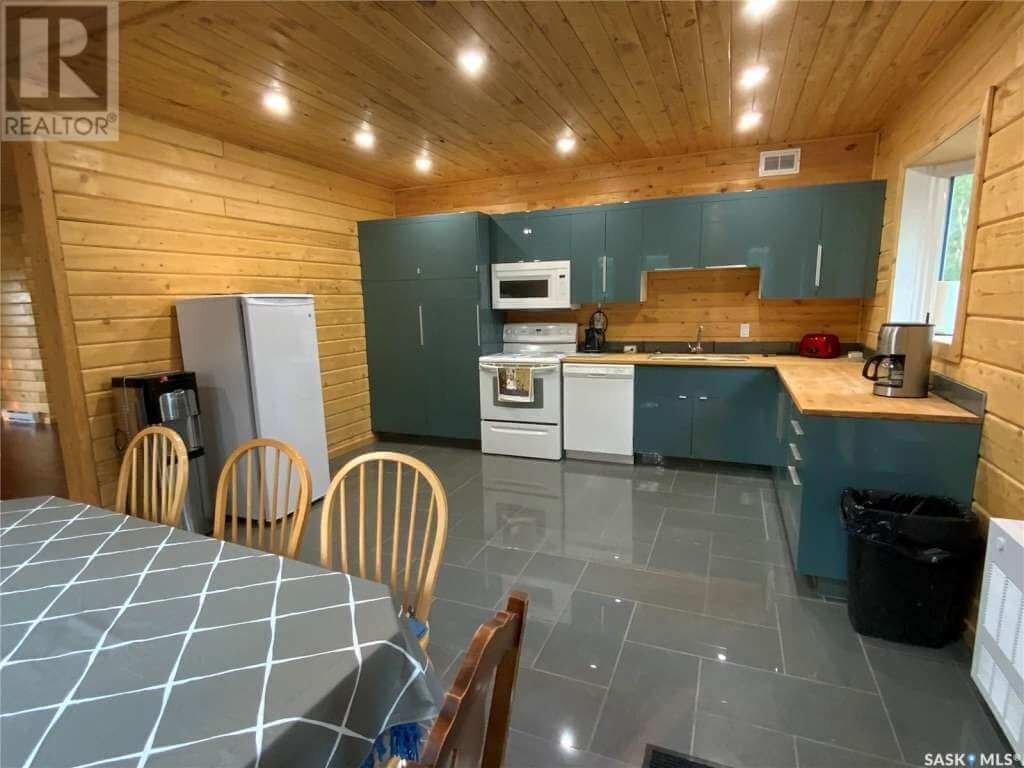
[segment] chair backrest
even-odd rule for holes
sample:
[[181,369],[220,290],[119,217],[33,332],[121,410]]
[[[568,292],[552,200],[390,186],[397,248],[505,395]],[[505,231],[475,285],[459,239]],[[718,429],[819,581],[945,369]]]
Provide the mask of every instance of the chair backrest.
[[310,505],[311,477],[307,464],[300,454],[288,444],[274,439],[258,438],[243,443],[230,454],[219,476],[214,507],[214,537],[292,558],[296,558],[308,517]]
[[[334,477],[324,497],[321,525],[321,565],[332,570],[336,552],[340,570],[368,579],[389,583],[394,597],[401,598],[401,611],[426,623],[447,534],[447,501],[443,485],[432,469],[423,462],[411,456],[394,452],[371,452],[349,460]],[[375,509],[367,521],[367,498]],[[387,475],[394,472],[393,483]]]
[[500,768],[503,761],[529,598],[525,592],[512,591],[505,609],[479,627],[472,640],[453,683],[446,695],[440,712],[431,729],[420,762],[409,764],[407,768]]
[[172,526],[177,525],[183,505],[188,478],[188,453],[182,438],[168,427],[152,426],[139,431],[127,445],[119,473],[114,505],[117,512]]

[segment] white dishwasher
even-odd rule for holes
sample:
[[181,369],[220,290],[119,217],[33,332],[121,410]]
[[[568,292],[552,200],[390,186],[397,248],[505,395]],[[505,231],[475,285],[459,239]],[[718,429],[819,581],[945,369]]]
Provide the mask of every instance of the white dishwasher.
[[563,442],[567,457],[633,463],[634,386],[634,366],[615,364],[572,364],[563,364]]

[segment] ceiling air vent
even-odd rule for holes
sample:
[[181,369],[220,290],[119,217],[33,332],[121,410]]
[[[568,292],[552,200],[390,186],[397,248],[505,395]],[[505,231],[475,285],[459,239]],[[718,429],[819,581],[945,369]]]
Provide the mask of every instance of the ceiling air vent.
[[801,150],[798,148],[760,152],[760,158],[759,177],[795,174],[799,172]]

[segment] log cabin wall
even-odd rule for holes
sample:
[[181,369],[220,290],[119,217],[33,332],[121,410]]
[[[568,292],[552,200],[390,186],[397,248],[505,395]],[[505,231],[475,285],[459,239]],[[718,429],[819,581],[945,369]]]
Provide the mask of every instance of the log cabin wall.
[[[611,303],[603,307],[609,322],[607,336],[609,341],[676,341],[696,339],[698,326],[703,326],[703,339],[710,341],[796,341],[805,333],[818,332],[836,333],[844,343],[858,339],[861,304],[860,299],[762,300],[758,298],[759,269],[754,268],[716,269],[655,272],[648,275],[646,303]],[[574,322],[585,328],[596,305],[583,305],[578,310],[508,313],[513,320],[530,322]],[[750,324],[750,338],[740,338],[741,323]]]
[[[682,196],[871,179],[876,137],[874,133],[862,135],[813,140],[788,144],[768,144],[632,161],[613,162],[535,173],[402,189],[395,192],[396,216],[472,210],[494,213],[542,209],[663,197]],[[760,178],[758,172],[760,151],[796,146],[802,147],[801,171],[797,175]]]
[[934,357],[932,369],[988,392],[974,496],[974,509],[984,522],[991,516],[1024,519],[1024,166],[1024,74],[1024,5],[1014,3],[996,5],[949,56],[920,91],[881,131],[874,176],[888,181],[881,252],[875,298],[864,303],[862,341],[871,347],[876,343],[878,328],[887,318],[896,248],[901,169],[979,114],[990,87],[996,85],[971,274],[962,355],[956,362]]
[[2,316],[0,339],[0,407],[4,410],[30,412],[49,419],[50,409],[46,389],[43,364],[32,299],[32,271],[23,232],[23,222],[20,206],[15,205],[3,209],[0,224],[0,246],[3,261],[0,273],[0,312]]
[[111,502],[120,460],[113,439],[115,421],[110,380],[115,375],[178,368],[182,365],[174,308],[177,299],[201,295],[253,292],[312,293],[315,300],[329,452],[337,453],[370,438],[369,403],[356,220],[393,216],[393,196],[389,190],[289,159],[255,151],[123,112],[118,143],[48,143],[46,150],[87,407],[97,477],[103,503]]

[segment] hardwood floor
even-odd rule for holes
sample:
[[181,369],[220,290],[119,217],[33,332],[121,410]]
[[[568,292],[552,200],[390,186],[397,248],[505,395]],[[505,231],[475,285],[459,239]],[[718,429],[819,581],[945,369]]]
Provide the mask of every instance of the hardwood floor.
[[0,499],[20,498],[44,495],[67,496],[67,489],[58,433],[56,425],[42,424],[14,424],[0,420]]

